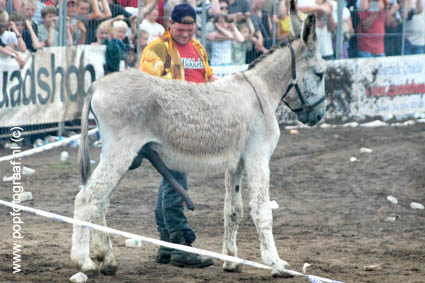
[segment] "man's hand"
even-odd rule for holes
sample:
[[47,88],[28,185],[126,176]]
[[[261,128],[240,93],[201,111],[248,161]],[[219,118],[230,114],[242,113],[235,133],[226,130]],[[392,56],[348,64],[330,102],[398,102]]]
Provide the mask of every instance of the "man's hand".
[[228,19],[236,23],[240,21],[245,17],[243,13],[242,12],[238,12],[236,13],[228,14]]
[[18,35],[19,34],[20,34],[18,29],[17,28],[15,23],[13,22],[15,21],[10,21],[9,23],[10,27],[14,33]]
[[320,7],[322,11],[325,15],[329,17],[332,13],[333,7],[331,3],[327,2],[320,6]]
[[31,26],[32,28],[32,24],[31,21],[27,19],[26,21],[25,19],[25,23],[28,30]]
[[25,64],[25,62],[21,54],[17,52],[15,52],[14,55],[14,57],[19,65],[20,69],[22,69]]
[[50,23],[48,27],[50,29],[54,29],[56,25],[57,18],[54,18]]

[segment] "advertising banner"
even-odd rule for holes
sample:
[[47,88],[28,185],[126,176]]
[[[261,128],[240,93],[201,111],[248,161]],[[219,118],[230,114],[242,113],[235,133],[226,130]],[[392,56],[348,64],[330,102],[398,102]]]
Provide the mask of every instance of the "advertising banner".
[[[327,98],[327,104],[325,116],[325,120],[329,122],[363,121],[375,119],[386,121],[425,118],[425,55],[403,56],[360,59],[351,59],[327,61],[327,68],[325,80],[325,86]],[[279,122],[293,122],[297,117],[284,106],[278,109],[277,113]]]
[[15,60],[11,58],[1,58],[0,70],[2,75],[0,79],[0,127],[7,127],[21,125],[32,125],[73,120],[79,117],[82,106],[83,100],[90,83],[104,75],[103,65],[105,61],[105,46],[97,46],[79,45],[77,46],[44,48],[33,54],[27,53],[27,59],[24,67],[20,70]]

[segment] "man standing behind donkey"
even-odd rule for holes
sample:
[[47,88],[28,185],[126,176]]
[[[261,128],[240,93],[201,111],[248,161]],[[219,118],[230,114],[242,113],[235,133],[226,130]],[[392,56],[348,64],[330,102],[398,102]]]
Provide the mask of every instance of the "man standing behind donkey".
[[[140,60],[140,70],[161,78],[183,80],[199,83],[212,81],[217,79],[208,63],[207,53],[202,45],[196,40],[192,38],[196,29],[196,13],[192,6],[185,3],[178,5],[174,8],[168,21],[168,28],[163,35],[146,46]],[[165,179],[162,179],[158,192],[155,214],[157,225],[161,240],[190,246],[196,239],[194,231],[188,224],[184,211],[183,200],[180,196]],[[198,255],[161,246],[158,251],[156,262],[165,264],[170,263],[175,266],[204,268],[213,264],[211,257],[205,259]],[[187,174],[183,172],[171,171],[176,180],[187,190]]]

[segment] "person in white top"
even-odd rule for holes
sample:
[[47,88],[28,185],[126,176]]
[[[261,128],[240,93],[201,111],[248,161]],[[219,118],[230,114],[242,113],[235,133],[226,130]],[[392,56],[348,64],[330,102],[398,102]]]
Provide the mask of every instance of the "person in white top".
[[149,35],[148,43],[154,40],[159,37],[163,34],[165,30],[163,26],[155,21],[158,17],[159,13],[157,8],[155,8],[149,13],[145,15],[145,18],[140,25],[140,29],[146,31],[150,34]]
[[207,40],[211,41],[211,51],[212,51],[210,60],[211,62],[211,66],[217,66],[232,65],[232,40],[241,43],[245,41],[245,39],[240,32],[232,20],[230,22],[226,14],[221,14],[214,17],[215,31],[210,33],[206,35]]
[[332,42],[332,36],[337,26],[334,9],[334,5],[332,1],[322,0],[316,0],[315,2],[309,1],[299,1],[298,6],[299,10],[305,13],[315,13],[317,18],[316,29],[318,41],[320,48],[320,52],[324,60],[329,60],[333,59],[334,53]]
[[406,39],[405,44],[405,55],[416,54],[424,54],[425,52],[425,0],[412,0],[412,9],[408,13],[408,18],[407,16],[405,35]]
[[[0,61],[1,61],[8,57],[14,58],[17,62],[20,68],[24,67],[25,62],[23,57],[16,49],[22,52],[26,52],[26,47],[19,33],[19,41],[15,32],[9,31],[9,16],[6,10],[0,10]],[[19,32],[14,24],[12,24],[12,28],[17,32]]]

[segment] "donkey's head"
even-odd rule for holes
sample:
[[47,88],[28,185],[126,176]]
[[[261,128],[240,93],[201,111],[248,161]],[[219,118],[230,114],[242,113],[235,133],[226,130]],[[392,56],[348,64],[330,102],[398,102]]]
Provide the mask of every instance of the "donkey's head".
[[294,0],[289,0],[291,28],[292,35],[296,37],[301,36],[302,47],[303,51],[294,51],[294,47],[290,44],[292,70],[292,80],[286,92],[282,98],[284,102],[291,110],[297,114],[298,120],[305,124],[312,126],[319,122],[324,115],[325,107],[325,94],[324,81],[326,65],[321,56],[317,45],[316,24],[316,19],[314,14],[308,15],[303,23],[299,16],[296,9]]

